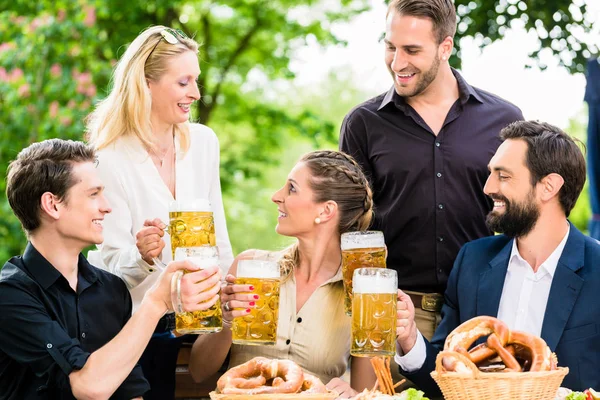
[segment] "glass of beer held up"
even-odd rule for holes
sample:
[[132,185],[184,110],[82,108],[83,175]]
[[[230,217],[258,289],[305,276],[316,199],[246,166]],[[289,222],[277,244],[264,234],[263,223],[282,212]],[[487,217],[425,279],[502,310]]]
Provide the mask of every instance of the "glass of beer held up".
[[[176,313],[176,331],[181,334],[200,334],[218,332],[222,330],[222,313],[219,299],[213,306],[206,310],[201,311],[187,312],[182,309],[181,294],[181,279],[186,272],[179,271],[173,275],[171,286],[171,294],[173,306]],[[175,251],[174,261],[188,260],[202,269],[215,265],[218,265],[219,261],[218,251],[216,246],[201,246],[199,247],[178,247]]]
[[277,332],[279,308],[280,282],[280,271],[278,262],[262,260],[239,260],[235,284],[254,285],[253,293],[259,296],[255,308],[251,308],[251,312],[247,315],[234,318],[232,322],[232,343],[250,345],[275,345],[277,340]]
[[345,300],[344,305],[346,314],[351,316],[352,308],[352,286],[353,274],[356,269],[368,267],[377,268],[386,268],[386,252],[383,232],[379,231],[359,231],[345,233],[341,235],[342,264],[342,269],[345,294]]
[[351,355],[364,357],[381,356],[394,356],[396,350],[395,341],[396,343],[397,274],[395,270],[379,268],[360,268],[355,271],[353,277],[352,326],[352,334]]
[[170,203],[169,208],[169,217],[170,221],[168,231],[171,238],[171,246],[173,257],[175,257],[175,252],[178,247],[184,247],[188,248],[202,246],[216,246],[216,240],[213,213],[211,209],[209,201],[205,199],[195,199],[191,200],[177,200]]

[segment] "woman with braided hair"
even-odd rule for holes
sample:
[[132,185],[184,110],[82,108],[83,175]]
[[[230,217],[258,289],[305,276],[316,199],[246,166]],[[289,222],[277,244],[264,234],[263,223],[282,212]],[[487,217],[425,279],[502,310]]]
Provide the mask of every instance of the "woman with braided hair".
[[[267,253],[271,257],[278,257],[282,276],[277,343],[273,346],[251,346],[232,344],[232,332],[226,325],[220,333],[199,336],[194,345],[190,365],[190,372],[196,381],[202,381],[217,371],[231,349],[229,368],[236,366],[258,356],[289,359],[300,365],[304,370],[317,376],[331,389],[336,390],[345,399],[366,388],[371,388],[376,380],[368,358],[353,358],[349,384],[342,377],[347,371],[350,358],[351,332],[351,318],[345,314],[343,304],[344,293],[341,269],[340,235],[346,232],[368,229],[372,216],[372,193],[368,182],[360,168],[352,157],[337,151],[316,151],[304,155],[289,173],[286,184],[271,197],[277,207],[279,214],[276,230],[279,234],[298,238],[297,243],[278,253]],[[236,257],[227,276],[228,285],[222,290],[221,301],[225,325],[235,317],[246,316],[255,305],[257,299],[250,286],[234,284],[239,260],[265,257],[265,251],[247,250]],[[202,357],[210,352],[211,358]]]

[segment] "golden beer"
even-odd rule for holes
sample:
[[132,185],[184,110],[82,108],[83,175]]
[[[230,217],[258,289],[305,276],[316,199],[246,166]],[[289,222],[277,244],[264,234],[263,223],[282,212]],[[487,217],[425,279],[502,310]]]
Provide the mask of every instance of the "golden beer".
[[237,277],[234,284],[250,285],[254,286],[253,294],[257,294],[259,298],[256,302],[256,307],[250,308],[251,312],[247,315],[234,318],[232,322],[232,343],[248,345],[275,345],[277,340],[277,332],[279,308],[280,282],[280,273],[278,263],[273,261],[251,260],[240,260],[238,264]]
[[342,270],[345,293],[345,298],[344,305],[346,314],[351,316],[352,304],[352,282],[354,271],[359,268],[371,267],[372,268],[386,268],[386,253],[383,233],[379,231],[366,231],[364,232],[351,232],[341,235],[342,262]]
[[216,239],[213,214],[208,201],[203,199],[185,201],[175,201],[170,204],[169,219],[169,232],[171,239],[171,245],[173,257],[174,257],[176,248],[181,247],[216,246]]
[[[200,334],[218,332],[222,330],[222,312],[219,299],[213,306],[208,309],[203,311],[185,312],[181,310],[180,279],[187,271],[182,274],[177,274],[173,277],[176,290],[171,292],[177,294],[173,301],[176,312],[176,331],[181,334]],[[216,247],[203,246],[199,247],[177,248],[174,257],[176,261],[189,260],[201,268],[205,268],[219,264],[218,252]]]
[[397,274],[395,270],[363,268],[356,271],[354,277],[354,294],[352,302],[352,334],[351,355],[364,357],[383,356],[394,356],[396,348],[396,340]]

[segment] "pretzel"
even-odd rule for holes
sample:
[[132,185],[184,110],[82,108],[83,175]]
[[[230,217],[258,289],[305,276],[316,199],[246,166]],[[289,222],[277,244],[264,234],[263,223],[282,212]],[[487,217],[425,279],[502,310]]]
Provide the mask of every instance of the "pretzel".
[[250,394],[295,393],[301,389],[304,381],[304,374],[301,368],[295,363],[289,360],[272,360],[262,357],[257,357],[245,363],[231,369],[221,376],[217,383],[217,388],[220,393],[227,394]]
[[[557,368],[557,362],[556,357],[551,351],[543,339],[527,333],[518,331],[510,331],[503,322],[495,318],[487,316],[483,316],[474,318],[463,323],[448,335],[444,348],[444,355],[441,361],[445,370],[472,374],[472,365],[480,365],[498,356],[504,364],[504,371],[510,372],[533,371],[549,371]],[[468,350],[474,342],[488,335],[486,342]],[[463,357],[452,356],[457,353]]]
[[310,393],[327,393],[328,391],[326,387],[319,378],[315,376],[305,372],[304,375],[304,379],[301,388],[301,392],[309,394]]

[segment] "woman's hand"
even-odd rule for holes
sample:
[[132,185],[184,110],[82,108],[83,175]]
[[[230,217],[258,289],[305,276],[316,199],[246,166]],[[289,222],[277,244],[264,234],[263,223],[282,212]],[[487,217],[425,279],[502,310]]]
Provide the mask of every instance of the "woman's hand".
[[164,234],[164,229],[168,226],[159,219],[157,218],[153,220],[146,220],[144,223],[144,227],[139,230],[136,235],[136,246],[143,260],[152,266],[154,263],[152,259],[155,257],[159,257],[165,245],[163,238]]
[[325,385],[328,390],[337,392],[339,395],[336,399],[348,399],[358,394],[348,383],[341,379],[336,377],[331,380],[330,382]]
[[231,321],[237,317],[244,316],[250,313],[251,308],[256,307],[256,303],[259,299],[259,296],[253,292],[254,288],[252,285],[245,285],[235,284],[235,276],[228,274],[226,278],[227,285],[222,288],[221,295],[221,306],[223,310],[223,317],[224,321]]

